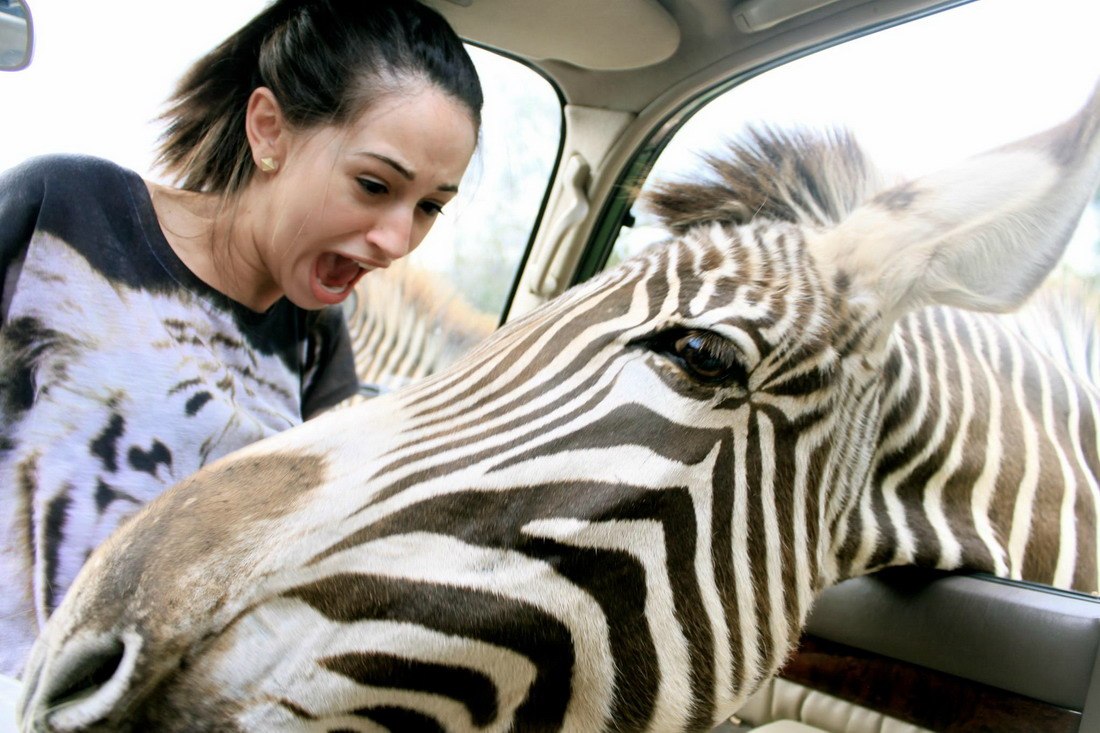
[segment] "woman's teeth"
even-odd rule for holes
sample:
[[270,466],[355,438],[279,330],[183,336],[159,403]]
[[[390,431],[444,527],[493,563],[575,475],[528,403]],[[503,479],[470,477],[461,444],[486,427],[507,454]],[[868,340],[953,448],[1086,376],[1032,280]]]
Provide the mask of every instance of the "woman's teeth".
[[324,284],[324,282],[319,282],[321,288],[327,292],[334,294],[343,294],[347,290],[347,286],[333,287]]
[[[320,280],[321,287],[327,292],[334,294],[344,294],[348,289],[350,285],[330,286],[325,284],[323,280]],[[358,268],[364,271],[368,271],[372,269],[369,265],[357,262]]]

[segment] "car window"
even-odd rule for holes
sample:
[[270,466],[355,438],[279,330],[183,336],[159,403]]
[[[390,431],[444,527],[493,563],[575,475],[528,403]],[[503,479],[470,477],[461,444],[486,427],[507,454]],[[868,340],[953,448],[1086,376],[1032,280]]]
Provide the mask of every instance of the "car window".
[[[1083,105],[1100,76],[1100,57],[1096,50],[1096,29],[1100,27],[1100,4],[1063,1],[1046,3],[1038,13],[1034,3],[989,0],[956,7],[807,55],[739,82],[712,98],[678,129],[656,160],[641,189],[648,190],[660,179],[689,177],[701,169],[701,155],[718,152],[752,125],[828,127],[845,126],[852,130],[873,161],[886,171],[906,178],[925,174],[972,155],[1051,127],[1070,117]],[[1100,287],[1100,191],[1096,192],[1078,225],[1055,275],[1078,278],[1095,293]],[[669,236],[643,208],[635,203],[629,226],[623,226],[611,250],[608,267]]]
[[[851,129],[874,162],[888,172],[905,177],[919,176],[968,156],[1054,125],[1074,113],[1082,105],[1100,74],[1095,29],[1100,26],[1100,5],[1072,0],[1054,0],[1037,11],[1034,3],[1017,0],[980,0],[887,29],[805,56],[750,78],[720,94],[691,116],[671,139],[646,178],[643,190],[662,178],[688,176],[698,167],[700,155],[719,149],[750,125],[809,126],[819,129],[839,125]],[[1090,278],[1100,273],[1100,201],[1094,200],[1066,253],[1064,266]],[[609,264],[618,262],[666,235],[641,207],[635,206],[632,226],[623,228],[612,249]]]

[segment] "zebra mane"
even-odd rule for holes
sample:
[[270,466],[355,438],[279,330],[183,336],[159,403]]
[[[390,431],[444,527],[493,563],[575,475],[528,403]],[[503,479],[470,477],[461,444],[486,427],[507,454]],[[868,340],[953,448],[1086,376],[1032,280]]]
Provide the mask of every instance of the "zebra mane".
[[431,324],[433,335],[439,340],[440,358],[440,367],[450,364],[489,336],[498,327],[498,318],[494,315],[479,310],[455,287],[443,276],[429,270],[406,263],[406,267],[400,269],[401,280],[399,290],[405,306],[425,319]]
[[359,378],[364,383],[396,386],[444,368],[490,335],[498,324],[496,317],[479,311],[444,277],[401,258],[385,270],[372,273],[358,283],[352,297],[345,301],[344,310]]
[[644,203],[671,231],[679,233],[698,225],[716,222],[740,225],[759,218],[816,226],[836,224],[861,203],[884,187],[884,176],[870,162],[850,131],[844,128],[783,130],[764,125],[748,127],[741,140],[731,141],[723,152],[702,154],[703,172],[694,180],[662,181],[643,196]]

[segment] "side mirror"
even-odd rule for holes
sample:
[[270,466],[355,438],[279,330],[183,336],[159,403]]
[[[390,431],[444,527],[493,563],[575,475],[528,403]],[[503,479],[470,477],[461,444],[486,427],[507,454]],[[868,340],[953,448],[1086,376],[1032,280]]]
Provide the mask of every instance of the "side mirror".
[[33,50],[33,25],[29,8],[25,0],[0,0],[0,70],[13,71],[22,69],[29,65]]

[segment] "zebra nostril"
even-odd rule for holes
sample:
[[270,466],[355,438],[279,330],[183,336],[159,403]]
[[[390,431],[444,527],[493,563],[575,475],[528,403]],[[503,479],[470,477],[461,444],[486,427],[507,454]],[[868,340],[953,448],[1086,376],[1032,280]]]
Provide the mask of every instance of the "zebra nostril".
[[56,680],[45,701],[50,708],[56,708],[76,699],[93,694],[113,678],[121,665],[124,655],[125,648],[120,640],[115,640],[107,648],[88,650],[82,656],[68,660],[74,665],[63,670],[62,675]]
[[138,653],[142,645],[141,637],[136,634],[128,634],[121,637],[111,635],[69,642],[48,667],[39,683],[38,697],[34,707],[49,720],[49,730],[62,731],[75,731],[104,720],[115,710],[132,686]]

